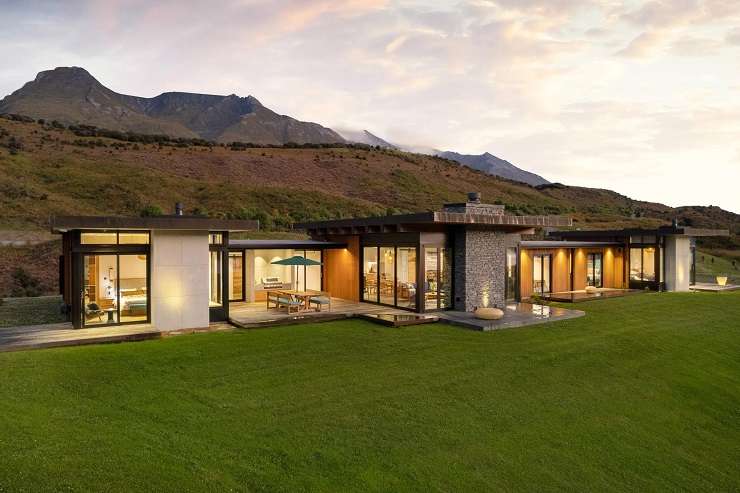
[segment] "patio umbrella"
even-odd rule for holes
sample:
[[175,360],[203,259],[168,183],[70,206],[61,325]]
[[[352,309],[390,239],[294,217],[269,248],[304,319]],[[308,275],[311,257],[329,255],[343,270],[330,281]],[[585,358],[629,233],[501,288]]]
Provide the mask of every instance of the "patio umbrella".
[[316,261],[300,256],[294,256],[289,258],[275,261],[271,262],[273,264],[295,266],[295,274],[293,277],[294,289],[298,288],[297,287],[297,274],[298,266],[314,266],[321,265],[321,262]]

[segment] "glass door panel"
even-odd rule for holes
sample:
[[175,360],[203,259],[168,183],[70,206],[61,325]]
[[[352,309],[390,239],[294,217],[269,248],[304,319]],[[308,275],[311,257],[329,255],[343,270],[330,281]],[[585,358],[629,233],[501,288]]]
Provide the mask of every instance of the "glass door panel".
[[438,289],[440,301],[439,307],[444,309],[452,307],[452,250],[449,248],[440,248],[440,256],[439,254],[440,263],[439,284]]
[[516,297],[516,287],[517,265],[517,248],[507,248],[506,257],[506,282],[505,286],[506,298],[507,301],[513,301]]
[[416,303],[417,286],[416,279],[417,268],[416,247],[398,247],[396,254],[397,261],[396,274],[397,306],[407,308],[416,308]]
[[379,255],[379,278],[378,287],[380,299],[380,303],[391,305],[395,304],[395,261],[394,247],[381,247]]
[[243,280],[243,252],[229,252],[229,301],[240,301],[244,299],[244,293],[243,289],[244,285]]
[[147,254],[131,254],[129,255],[119,255],[119,265],[120,273],[119,278],[120,322],[124,323],[127,322],[146,321],[147,319],[149,300],[147,266]]
[[427,311],[439,308],[439,260],[438,262],[439,249],[435,247],[427,247],[425,250],[425,264],[424,287],[424,304]]
[[589,286],[602,287],[602,254],[598,253],[589,253],[587,256],[587,276],[586,285]]
[[118,264],[116,255],[103,255],[92,254],[84,255],[83,262],[83,326],[105,325],[118,323]]
[[363,300],[377,302],[379,293],[378,286],[379,277],[378,276],[378,247],[364,247],[363,252]]
[[[313,266],[308,266],[304,268],[305,282],[305,288],[308,290],[320,291],[322,287],[322,265],[315,265]],[[305,258],[319,262],[321,262],[322,258],[321,251],[315,250],[307,250],[306,252]]]
[[551,263],[551,255],[541,255],[535,254],[533,257],[533,288],[535,293],[543,294],[551,292],[551,283],[550,279],[551,271],[550,267]]
[[222,252],[218,251],[210,251],[209,272],[210,281],[209,284],[209,305],[212,307],[222,306],[222,261]]

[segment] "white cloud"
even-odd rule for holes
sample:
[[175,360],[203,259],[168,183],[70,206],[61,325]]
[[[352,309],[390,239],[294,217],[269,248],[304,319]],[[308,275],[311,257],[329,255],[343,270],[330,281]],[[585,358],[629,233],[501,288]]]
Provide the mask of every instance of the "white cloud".
[[166,90],[253,95],[276,111],[331,126],[365,128],[389,140],[471,152],[489,151],[556,181],[611,188],[628,195],[678,205],[686,201],[712,203],[740,212],[740,200],[728,184],[738,181],[737,115],[740,102],[740,75],[736,69],[740,31],[740,3],[717,0],[663,0],[619,2],[611,0],[367,0],[229,0],[214,8],[213,2],[118,0],[110,2],[11,2],[3,8],[4,30],[0,32],[0,58],[15,61],[0,68],[0,93],[7,94],[42,70],[61,65],[82,65],[115,91],[150,96]]

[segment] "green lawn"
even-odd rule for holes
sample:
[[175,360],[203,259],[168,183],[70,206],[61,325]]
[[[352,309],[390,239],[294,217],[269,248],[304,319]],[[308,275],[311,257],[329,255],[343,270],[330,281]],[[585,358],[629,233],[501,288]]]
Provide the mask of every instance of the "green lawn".
[[379,491],[622,490],[738,491],[740,485],[740,293],[652,294],[579,304],[587,317],[546,325],[483,334],[439,324],[397,330],[355,321],[184,336],[156,341],[0,354],[0,491],[229,491]]

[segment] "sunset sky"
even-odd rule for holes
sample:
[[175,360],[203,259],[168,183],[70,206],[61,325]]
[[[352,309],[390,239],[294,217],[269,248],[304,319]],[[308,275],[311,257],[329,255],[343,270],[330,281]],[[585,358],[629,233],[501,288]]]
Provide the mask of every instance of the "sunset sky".
[[425,1],[348,0],[286,1],[251,0],[211,2],[118,0],[101,2],[0,0],[0,98],[45,70],[59,66],[83,66],[109,89],[147,97],[171,90],[254,96],[275,111],[336,128],[366,129],[390,141],[476,154],[487,151],[556,182],[612,189],[634,198],[676,205],[717,205],[740,214],[740,0],[610,1],[571,0]]

